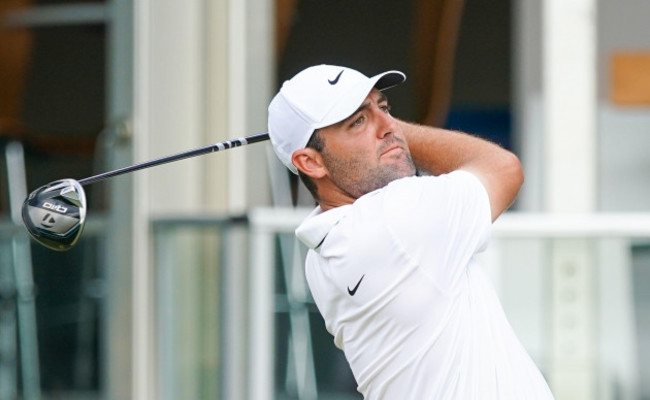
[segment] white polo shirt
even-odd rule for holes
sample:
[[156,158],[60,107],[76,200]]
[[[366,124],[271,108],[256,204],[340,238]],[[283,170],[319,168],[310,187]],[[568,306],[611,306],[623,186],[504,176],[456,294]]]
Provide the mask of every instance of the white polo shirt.
[[324,212],[318,207],[295,232],[310,249],[306,262],[306,277],[314,299],[336,346],[343,350],[358,384],[358,390],[367,399],[552,399],[552,395],[542,375],[514,334],[492,286],[474,256],[486,247],[490,235],[491,213],[487,192],[475,176],[465,171],[456,171],[446,175],[402,178],[360,198],[353,203]]

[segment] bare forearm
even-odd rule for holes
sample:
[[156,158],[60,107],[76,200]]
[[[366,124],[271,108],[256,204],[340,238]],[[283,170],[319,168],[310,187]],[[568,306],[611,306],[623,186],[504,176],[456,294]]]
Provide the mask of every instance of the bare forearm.
[[513,202],[523,182],[523,172],[518,158],[512,153],[491,142],[463,133],[409,123],[400,121],[414,161],[417,168],[430,174],[437,175],[460,169],[467,170],[476,174],[484,184],[490,196],[494,219]]
[[464,133],[409,123],[401,122],[414,162],[419,169],[435,175],[446,173],[477,163],[486,162],[495,163],[495,158],[508,157],[507,151],[492,143]]

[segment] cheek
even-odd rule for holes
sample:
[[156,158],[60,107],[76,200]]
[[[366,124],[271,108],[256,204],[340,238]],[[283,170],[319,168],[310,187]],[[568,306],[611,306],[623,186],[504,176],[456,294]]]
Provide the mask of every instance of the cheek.
[[338,180],[346,180],[366,175],[371,170],[375,168],[377,164],[376,158],[365,148],[356,146],[352,147],[339,149],[335,152],[323,152],[323,158],[328,168],[333,177]]
[[335,153],[342,158],[351,159],[369,159],[376,158],[375,155],[376,151],[375,148],[376,144],[370,140],[364,135],[357,135],[349,140],[339,143],[336,149],[334,149]]
[[345,152],[344,159],[348,160],[348,164],[355,169],[350,171],[351,174],[357,173],[362,171],[371,169],[377,165],[378,161],[374,151],[371,151],[371,147],[355,147],[357,148],[352,148]]

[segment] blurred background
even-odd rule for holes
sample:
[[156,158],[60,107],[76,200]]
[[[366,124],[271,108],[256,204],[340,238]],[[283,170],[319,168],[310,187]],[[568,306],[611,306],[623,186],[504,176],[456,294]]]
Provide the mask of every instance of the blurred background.
[[302,264],[305,252],[291,233],[314,204],[307,193],[274,157],[267,142],[118,177],[86,187],[90,214],[84,235],[75,248],[60,254],[29,241],[17,213],[27,193],[59,178],[81,178],[115,168],[266,130],[266,106],[282,82],[310,64],[331,63],[354,67],[369,75],[393,68],[406,72],[408,82],[388,92],[396,117],[484,136],[517,153],[524,165],[527,180],[514,207],[495,224],[492,246],[483,256],[513,327],[546,377],[557,399],[650,399],[650,143],[650,3],[644,0],[406,0],[185,0],[0,0],[0,399],[361,399],[343,354],[335,348],[305,286]]

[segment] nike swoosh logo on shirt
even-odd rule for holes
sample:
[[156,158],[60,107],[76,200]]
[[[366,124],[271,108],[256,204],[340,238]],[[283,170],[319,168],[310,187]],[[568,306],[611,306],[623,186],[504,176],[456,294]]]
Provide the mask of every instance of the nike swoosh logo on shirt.
[[365,276],[365,273],[360,279],[356,285],[353,289],[351,289],[348,287],[347,289],[350,296],[354,296],[357,290],[358,289],[361,282]]
[[338,83],[339,79],[344,71],[345,70],[341,70],[334,80],[329,80],[328,78],[328,82],[332,85],[336,85]]

